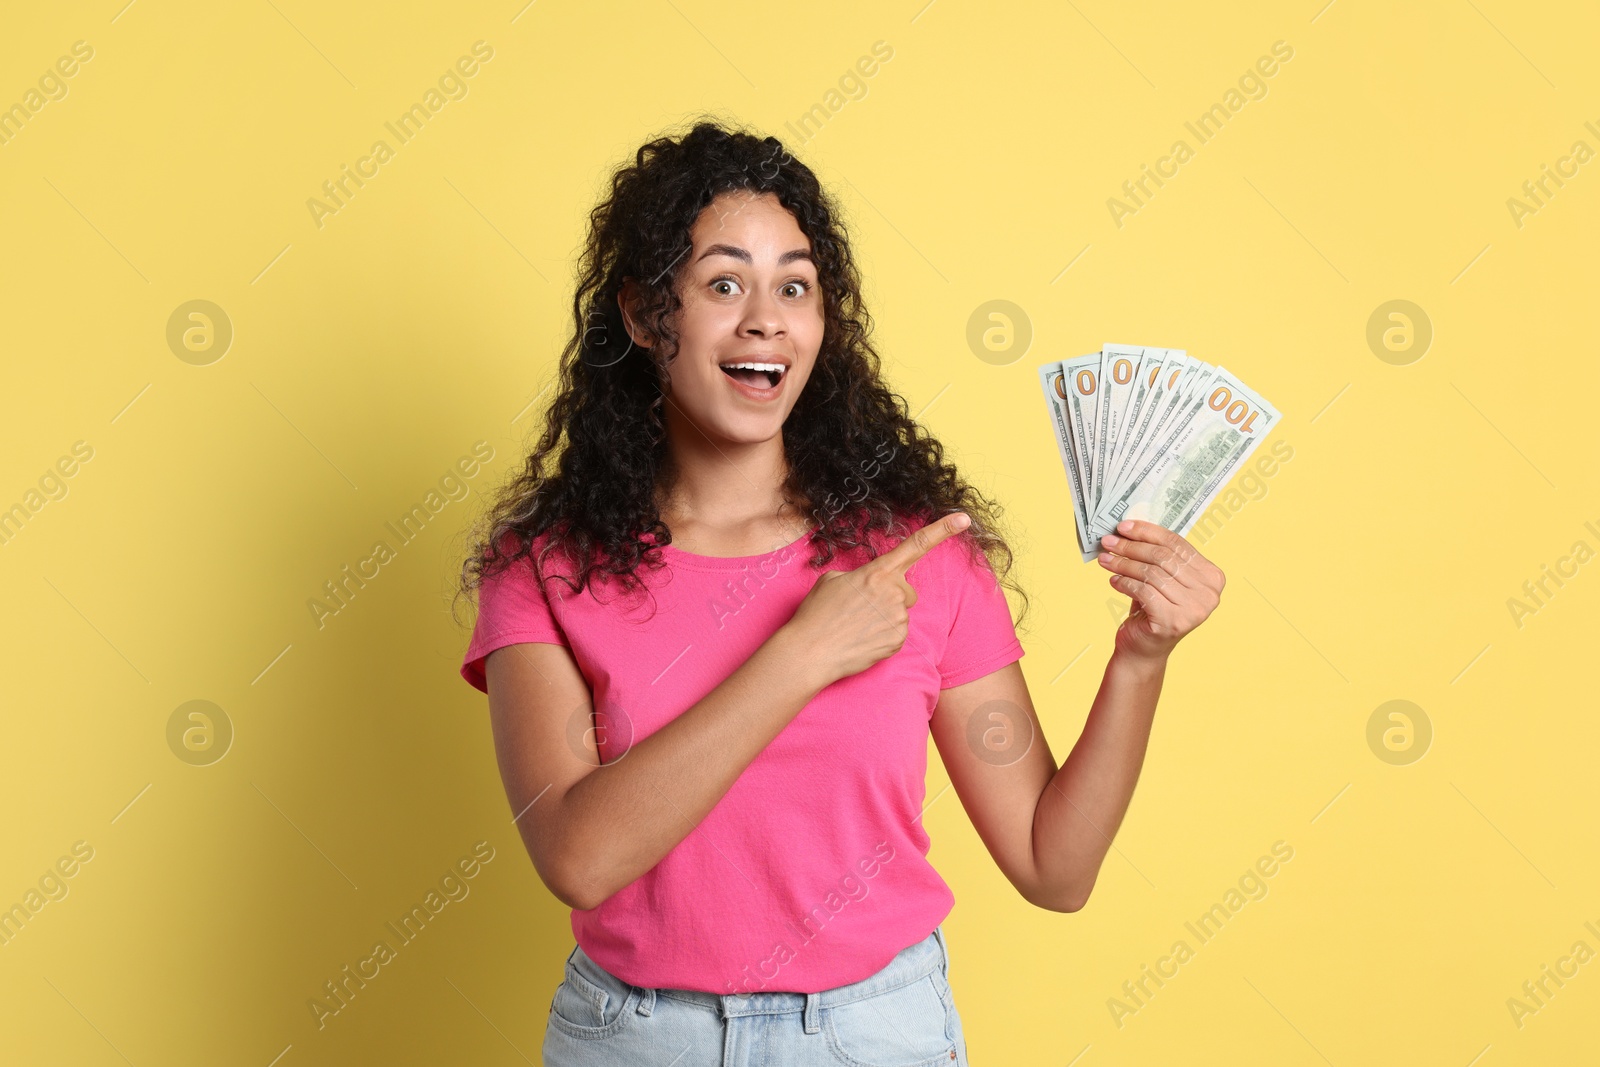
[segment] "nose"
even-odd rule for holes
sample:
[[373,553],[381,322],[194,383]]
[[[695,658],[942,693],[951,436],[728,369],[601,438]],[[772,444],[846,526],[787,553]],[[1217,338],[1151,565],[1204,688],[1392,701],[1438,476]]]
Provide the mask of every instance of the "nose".
[[739,331],[741,335],[761,337],[769,339],[783,335],[785,330],[781,308],[770,292],[758,289],[750,298],[745,307],[745,314],[740,324]]

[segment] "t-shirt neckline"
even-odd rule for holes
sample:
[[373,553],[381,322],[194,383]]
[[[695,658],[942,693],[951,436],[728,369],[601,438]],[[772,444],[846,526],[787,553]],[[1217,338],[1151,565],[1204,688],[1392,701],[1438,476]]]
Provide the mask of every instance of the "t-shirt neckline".
[[[678,565],[711,570],[739,570],[770,557],[793,549],[812,538],[822,528],[819,522],[811,527],[797,539],[786,545],[759,554],[731,557],[718,557],[702,555],[685,551],[670,543],[655,545],[660,548],[664,556]],[[650,537],[654,545],[654,535],[645,535]]]

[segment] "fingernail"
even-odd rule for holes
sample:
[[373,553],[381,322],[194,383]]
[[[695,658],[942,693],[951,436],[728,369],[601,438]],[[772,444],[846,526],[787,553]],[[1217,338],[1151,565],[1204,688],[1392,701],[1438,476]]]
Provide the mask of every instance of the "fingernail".
[[964,513],[957,513],[953,521],[954,527],[958,530],[964,529],[971,524],[971,518]]
[[1132,532],[1134,525],[1133,520],[1126,520],[1118,524],[1117,529],[1121,530],[1124,533],[1128,533]]
[[1108,546],[1114,546],[1122,540],[1113,534],[1105,534],[1102,540],[1104,544]]

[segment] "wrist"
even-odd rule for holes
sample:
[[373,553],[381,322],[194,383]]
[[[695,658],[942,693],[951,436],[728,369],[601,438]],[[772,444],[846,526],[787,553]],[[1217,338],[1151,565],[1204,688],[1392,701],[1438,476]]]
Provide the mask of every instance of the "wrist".
[[766,644],[773,653],[779,676],[799,681],[812,695],[838,679],[829,670],[819,647],[807,632],[798,628],[792,622],[779,627]]
[[1152,654],[1134,653],[1121,648],[1115,648],[1111,657],[1109,669],[1133,678],[1152,681],[1161,679],[1164,675],[1168,660],[1169,653]]

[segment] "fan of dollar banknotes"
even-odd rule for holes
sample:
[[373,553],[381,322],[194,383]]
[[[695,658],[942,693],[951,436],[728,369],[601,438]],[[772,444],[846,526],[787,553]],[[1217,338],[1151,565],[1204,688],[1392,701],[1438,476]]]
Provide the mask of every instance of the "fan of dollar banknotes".
[[1185,535],[1281,417],[1278,410],[1225,369],[1187,356],[1183,350],[1107,343],[1097,352],[1039,367],[1040,378],[1072,495],[1082,561],[1093,560],[1100,550],[1100,538],[1125,519],[1143,519]]

